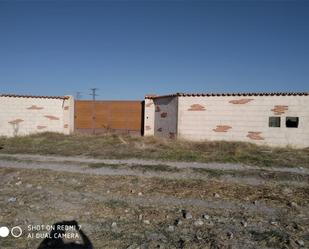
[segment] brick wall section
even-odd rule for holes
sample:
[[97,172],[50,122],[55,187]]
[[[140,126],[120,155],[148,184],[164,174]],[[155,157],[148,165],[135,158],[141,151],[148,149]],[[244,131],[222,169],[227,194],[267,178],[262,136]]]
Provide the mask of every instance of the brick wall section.
[[275,105],[273,109],[271,109],[275,115],[279,115],[283,114],[288,110],[288,106],[284,105]]
[[248,138],[254,140],[263,140],[265,139],[261,136],[262,132],[257,132],[249,131],[247,135]]
[[226,132],[233,127],[226,125],[216,125],[218,126],[214,129],[213,130],[213,131],[218,132]]
[[[35,133],[48,131],[53,132],[58,132],[68,134],[74,130],[74,102],[72,97],[65,99],[46,98],[26,97],[16,97],[0,96],[0,136],[4,136],[25,135]],[[65,106],[71,107],[66,109]]]
[[23,119],[14,119],[16,120],[12,120],[7,123],[14,124],[18,124],[24,121]]
[[197,104],[193,104],[193,106],[192,104],[188,110],[189,111],[205,111],[205,107],[203,105]]
[[241,99],[234,99],[229,101],[229,103],[234,104],[246,104],[250,102],[251,101],[253,101],[253,99],[243,98]]
[[52,115],[44,115],[44,117],[48,118],[50,120],[60,120],[60,118]]

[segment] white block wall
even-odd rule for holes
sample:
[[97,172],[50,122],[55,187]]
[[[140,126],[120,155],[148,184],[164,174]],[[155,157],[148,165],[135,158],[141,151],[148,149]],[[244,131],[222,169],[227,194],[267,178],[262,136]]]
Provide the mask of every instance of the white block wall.
[[144,108],[144,136],[153,136],[154,134],[154,121],[155,117],[154,116],[155,112],[155,108],[154,103],[152,99],[145,99]]
[[[237,141],[252,142],[258,144],[276,146],[309,147],[309,96],[207,96],[203,97],[179,96],[177,97],[162,97],[153,99],[154,106],[152,110],[159,106],[162,111],[167,112],[167,116],[174,117],[176,121],[171,120],[163,120],[158,113],[155,112],[153,125],[154,135],[158,135],[168,137],[171,128],[176,126],[176,133],[178,137],[190,140],[214,140]],[[285,122],[287,117],[299,117],[299,124],[298,128],[287,128]],[[269,117],[281,117],[281,127],[269,127]],[[157,133],[157,130],[159,126],[169,131]],[[280,110],[275,113],[274,109]]]
[[[204,139],[211,140],[243,141],[276,146],[282,146],[309,147],[309,96],[256,96],[248,97],[246,96],[238,97],[214,96],[212,97],[179,97],[178,110],[178,136],[192,140],[200,140]],[[285,124],[286,116],[299,117],[299,124],[298,128],[287,128]],[[269,127],[269,116],[281,116],[281,128]],[[205,111],[189,111],[190,107],[195,104],[199,104],[205,107]],[[287,110],[280,114],[275,114],[272,110],[277,106],[287,106]],[[226,126],[231,127],[225,132],[219,132],[218,126]],[[251,99],[247,103],[239,104],[234,104],[244,99]],[[259,134],[255,137],[249,135],[249,132]]]
[[73,97],[69,96],[65,99],[29,97],[8,97],[0,96],[0,136],[5,136],[26,135],[36,133],[49,131],[50,132],[58,132],[66,134],[73,132],[74,128],[74,102]]

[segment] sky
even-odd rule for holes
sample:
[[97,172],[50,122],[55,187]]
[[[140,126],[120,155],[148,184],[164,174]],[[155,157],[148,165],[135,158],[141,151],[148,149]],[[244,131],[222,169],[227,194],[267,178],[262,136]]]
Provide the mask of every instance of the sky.
[[100,1],[0,1],[0,93],[28,94],[33,95],[75,95],[80,91],[82,99],[90,99],[90,88],[97,87],[98,99],[143,99],[146,94],[165,94],[179,92],[246,92],[309,91],[309,1],[304,0],[272,1],[232,1]]

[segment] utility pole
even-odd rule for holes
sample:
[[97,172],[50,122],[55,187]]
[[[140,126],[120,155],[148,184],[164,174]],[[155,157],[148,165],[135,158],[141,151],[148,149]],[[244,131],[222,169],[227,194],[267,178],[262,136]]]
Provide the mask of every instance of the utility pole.
[[96,96],[99,96],[96,93],[96,91],[99,89],[97,88],[91,88],[90,90],[93,92],[90,94],[92,97],[92,133],[95,134],[96,120],[95,104],[95,100]]

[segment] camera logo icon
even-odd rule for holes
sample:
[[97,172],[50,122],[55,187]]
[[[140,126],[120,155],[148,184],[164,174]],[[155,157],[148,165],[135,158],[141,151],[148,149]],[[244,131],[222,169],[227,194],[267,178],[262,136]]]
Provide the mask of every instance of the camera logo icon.
[[2,227],[0,227],[0,237],[4,238],[9,236],[10,232],[13,237],[17,238],[21,236],[23,232],[21,228],[22,227],[17,226],[13,227],[10,231],[8,227],[4,226]]

